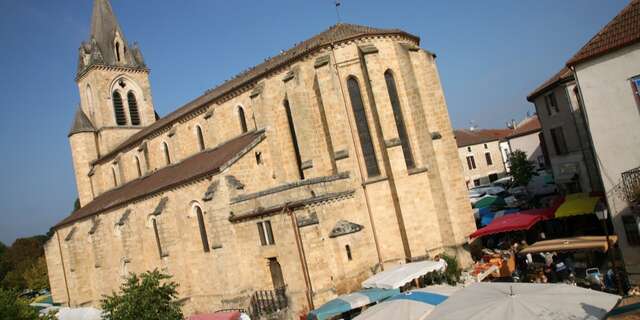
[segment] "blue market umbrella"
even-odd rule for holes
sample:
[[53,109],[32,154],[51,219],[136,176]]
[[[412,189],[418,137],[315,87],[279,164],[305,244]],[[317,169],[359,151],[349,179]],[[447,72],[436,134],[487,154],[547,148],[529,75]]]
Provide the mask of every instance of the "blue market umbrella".
[[316,309],[310,312],[307,317],[308,320],[324,320],[332,317],[372,303],[378,302],[399,294],[399,289],[387,289],[371,288],[340,296],[328,302]]

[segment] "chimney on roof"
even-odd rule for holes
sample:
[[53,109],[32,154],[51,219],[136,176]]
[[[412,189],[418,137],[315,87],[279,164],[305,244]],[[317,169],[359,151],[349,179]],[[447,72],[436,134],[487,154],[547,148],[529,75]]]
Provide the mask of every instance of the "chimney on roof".
[[515,119],[512,119],[506,123],[507,128],[511,129],[515,129],[517,127],[517,123],[516,123]]
[[471,120],[470,123],[469,131],[473,131],[472,132],[476,130],[477,128],[477,123],[476,125],[475,120]]

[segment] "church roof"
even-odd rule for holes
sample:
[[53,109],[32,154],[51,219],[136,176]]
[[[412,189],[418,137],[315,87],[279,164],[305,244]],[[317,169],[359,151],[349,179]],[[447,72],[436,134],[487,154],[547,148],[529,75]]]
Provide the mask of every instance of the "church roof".
[[80,107],[78,107],[70,130],[67,136],[70,136],[76,133],[85,132],[95,132],[96,130],[91,122],[85,114]]
[[204,106],[245,85],[250,84],[268,73],[288,65],[301,58],[329,45],[368,36],[399,35],[408,37],[419,43],[420,38],[399,29],[382,29],[359,25],[340,23],[302,42],[274,57],[267,59],[262,63],[239,74],[233,78],[206,92],[202,95],[133,135],[109,153],[96,161],[108,159],[118,154],[124,149],[139,143],[150,134],[172,124],[182,117]]
[[56,228],[87,218],[108,210],[113,209],[139,199],[145,198],[200,178],[219,173],[227,166],[243,155],[264,138],[264,130],[250,132],[235,138],[215,148],[198,153],[178,163],[160,169],[147,175],[108,191],[100,195],[84,206],[73,212],[66,218],[53,227]]
[[632,44],[640,41],[640,0],[632,0],[625,8],[579,50],[567,63],[569,67],[580,63],[592,58],[596,57]]

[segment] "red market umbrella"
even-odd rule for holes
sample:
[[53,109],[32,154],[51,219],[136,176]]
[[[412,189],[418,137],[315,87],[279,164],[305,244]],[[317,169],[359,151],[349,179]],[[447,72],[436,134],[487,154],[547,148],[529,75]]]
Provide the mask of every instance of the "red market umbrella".
[[496,218],[488,225],[483,228],[479,229],[470,235],[470,238],[474,238],[499,233],[522,230],[527,230],[534,226],[537,222],[549,219],[553,217],[554,212],[552,208],[545,208],[543,209],[535,209],[523,211],[517,213],[511,214]]

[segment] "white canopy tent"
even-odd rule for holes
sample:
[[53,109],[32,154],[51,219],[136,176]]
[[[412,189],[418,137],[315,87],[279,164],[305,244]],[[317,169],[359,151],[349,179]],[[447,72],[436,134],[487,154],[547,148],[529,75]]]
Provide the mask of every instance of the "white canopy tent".
[[101,314],[102,314],[101,310],[89,307],[81,308],[70,308],[64,307],[60,308],[56,316],[60,320],[102,320]]
[[444,271],[446,268],[446,263],[443,259],[438,261],[426,261],[416,262],[399,265],[374,275],[363,282],[362,286],[366,288],[397,289],[414,280],[431,272],[438,271]]
[[426,319],[431,320],[465,319],[482,320],[531,320],[582,319],[586,320],[603,319],[610,310],[616,305],[620,298],[619,296],[564,284],[501,283],[476,283],[454,293],[432,311]]

